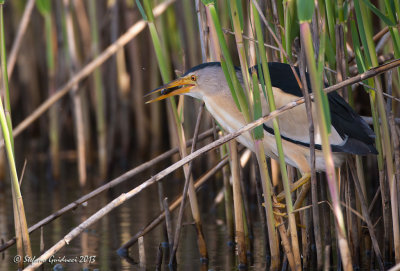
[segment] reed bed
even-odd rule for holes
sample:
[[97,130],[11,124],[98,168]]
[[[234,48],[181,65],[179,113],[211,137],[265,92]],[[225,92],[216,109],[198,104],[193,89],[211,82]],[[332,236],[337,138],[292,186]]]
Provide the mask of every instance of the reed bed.
[[[328,0],[249,0],[245,1],[185,0],[152,1],[148,0],[82,1],[29,0],[25,1],[0,1],[0,35],[1,79],[0,121],[3,139],[0,163],[1,176],[9,176],[13,193],[15,232],[6,237],[2,236],[1,252],[16,244],[19,255],[36,255],[38,260],[25,267],[21,261],[17,269],[35,270],[85,230],[128,200],[132,201],[146,189],[157,183],[159,215],[152,220],[141,221],[143,228],[120,246],[115,256],[142,268],[179,268],[176,254],[182,241],[180,237],[183,225],[194,222],[201,268],[207,270],[213,257],[203,231],[203,206],[210,206],[197,195],[198,188],[213,176],[216,180],[206,193],[223,195],[224,200],[214,200],[224,205],[224,223],[226,227],[227,253],[233,255],[237,269],[252,268],[255,239],[263,239],[264,268],[275,270],[348,270],[359,269],[400,270],[400,151],[399,147],[400,55],[400,2],[385,0],[332,1]],[[220,61],[234,100],[248,124],[235,132],[223,131],[207,112],[203,105],[187,97],[171,98],[166,101],[145,105],[145,96],[150,90],[167,83],[195,65],[211,61]],[[49,154],[45,163],[52,183],[60,182],[67,169],[65,156],[72,150],[78,185],[88,193],[28,228],[20,186],[19,165],[28,152]],[[341,169],[335,169],[329,142],[331,120],[327,93],[337,91],[374,128],[377,154],[364,157],[349,155]],[[51,222],[101,193],[134,178],[149,168],[153,172],[140,185],[115,197],[74,228],[62,233],[62,239],[40,251],[32,250],[29,234]],[[315,105],[317,119],[308,114],[310,138],[311,174],[303,174],[285,163],[281,132],[277,117],[304,103],[309,113]],[[305,96],[278,109],[275,104],[267,62],[287,62],[293,70],[298,65],[301,74],[295,78]],[[266,157],[262,143],[264,136],[262,125],[267,120],[272,122],[279,157],[277,161]],[[165,236],[158,241],[156,264],[147,261],[146,235],[160,224]],[[315,172],[314,127],[319,127],[321,144],[326,167],[324,172]],[[252,159],[234,139],[250,131],[255,148]],[[181,180],[182,190],[174,189],[174,200],[169,200],[163,188],[169,175]],[[268,102],[270,114],[262,116],[260,89]],[[251,237],[254,223],[261,223],[263,237]],[[244,84],[240,84],[234,67],[240,67]],[[138,245],[139,255],[134,255],[131,248]],[[252,203],[257,205],[257,212],[249,208]],[[310,86],[305,77],[306,70],[310,76]],[[0,178],[0,187],[9,185]],[[185,209],[186,197],[191,209]]]

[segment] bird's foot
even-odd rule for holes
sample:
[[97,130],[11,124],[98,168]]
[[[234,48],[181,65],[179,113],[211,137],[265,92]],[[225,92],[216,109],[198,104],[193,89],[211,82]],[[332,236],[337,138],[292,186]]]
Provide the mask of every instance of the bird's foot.
[[286,208],[286,204],[285,204],[278,202],[273,201],[272,204],[273,208],[279,209],[283,209]]
[[273,211],[273,213],[277,216],[282,217],[284,217],[288,214],[277,211]]
[[[293,192],[298,189],[305,184],[309,182],[311,175],[310,173],[305,173],[299,180],[292,184],[291,185],[291,192]],[[282,192],[278,194],[277,199],[278,201],[282,201],[285,197],[285,194],[283,190]]]

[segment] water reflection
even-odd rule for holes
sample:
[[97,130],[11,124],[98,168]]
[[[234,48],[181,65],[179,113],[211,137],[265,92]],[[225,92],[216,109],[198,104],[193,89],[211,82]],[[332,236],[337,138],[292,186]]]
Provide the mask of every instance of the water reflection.
[[[95,262],[63,264],[68,270],[80,270],[84,268],[106,270],[139,270],[139,266],[133,266],[118,256],[116,250],[145,225],[159,214],[160,210],[157,187],[153,186],[143,191],[140,195],[124,204],[103,218],[72,241],[55,255],[55,259],[64,257],[69,258],[84,256],[95,256]],[[99,185],[92,184],[90,189],[81,189],[73,176],[55,184],[31,172],[25,175],[22,189],[29,226],[33,224],[70,203]],[[210,258],[208,269],[217,270],[236,270],[234,252],[227,244],[226,228],[224,221],[224,206],[220,205],[211,210],[213,200],[210,197],[210,187],[220,187],[220,180],[217,185],[212,185],[200,191],[199,196],[203,211],[202,215],[204,230]],[[127,191],[138,185],[145,177],[138,177],[112,190],[101,194],[92,200],[43,227],[45,251],[75,227],[86,219],[100,208],[122,193]],[[189,223],[192,219],[188,207],[184,220],[185,225],[182,230],[180,245],[177,254],[178,270],[201,270],[208,267],[200,264],[195,228]],[[12,238],[14,232],[12,216],[11,195],[8,185],[0,191],[0,237],[6,241]],[[164,240],[163,225],[156,228],[144,237],[144,244],[147,264],[144,269],[154,271],[159,247]],[[262,238],[254,238],[254,264],[250,269],[259,270],[265,268],[265,259]],[[0,270],[15,270],[15,265],[11,260],[16,253],[15,245],[0,256]],[[167,179],[164,186],[165,194],[172,201],[182,186],[179,180]],[[40,230],[31,235],[33,251],[35,255],[40,256]],[[262,236],[260,223],[255,220],[253,232],[255,236]],[[129,251],[130,255],[137,261],[139,260],[137,243]],[[55,264],[45,263],[45,270],[52,270]],[[173,213],[172,217],[174,226],[177,214]],[[162,270],[168,270],[167,266],[163,263]]]

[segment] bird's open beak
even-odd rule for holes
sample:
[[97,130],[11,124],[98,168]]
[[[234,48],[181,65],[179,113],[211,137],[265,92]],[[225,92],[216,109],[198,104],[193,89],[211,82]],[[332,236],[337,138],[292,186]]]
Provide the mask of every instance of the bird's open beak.
[[190,91],[195,85],[191,79],[190,78],[182,77],[184,78],[179,78],[167,84],[157,88],[152,91],[148,94],[146,96],[150,95],[159,91],[162,95],[154,99],[147,101],[146,104],[149,103],[155,102],[173,96],[186,93]]

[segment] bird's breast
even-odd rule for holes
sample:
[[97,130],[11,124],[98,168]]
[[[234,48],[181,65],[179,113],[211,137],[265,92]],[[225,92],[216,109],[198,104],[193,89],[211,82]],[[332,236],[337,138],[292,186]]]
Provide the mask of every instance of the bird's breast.
[[[244,118],[242,114],[238,109],[231,96],[219,95],[218,97],[212,96],[213,97],[205,96],[203,98],[207,109],[214,118],[223,129],[228,132],[233,132],[243,127],[246,123]],[[250,133],[247,132],[238,137],[238,141],[245,146],[250,149],[254,151],[254,147],[252,141]]]

